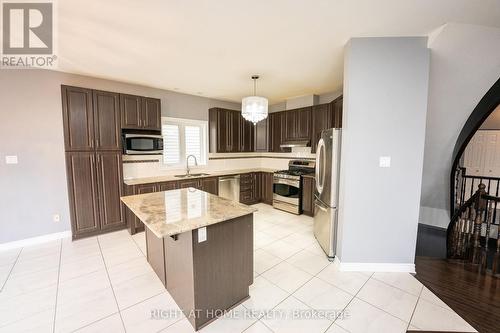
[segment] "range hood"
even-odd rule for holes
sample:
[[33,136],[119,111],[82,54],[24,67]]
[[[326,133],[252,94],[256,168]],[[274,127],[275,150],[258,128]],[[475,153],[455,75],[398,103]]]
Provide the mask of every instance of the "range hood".
[[280,147],[283,148],[301,147],[305,147],[309,146],[309,140],[297,140],[295,141],[288,141],[281,144]]

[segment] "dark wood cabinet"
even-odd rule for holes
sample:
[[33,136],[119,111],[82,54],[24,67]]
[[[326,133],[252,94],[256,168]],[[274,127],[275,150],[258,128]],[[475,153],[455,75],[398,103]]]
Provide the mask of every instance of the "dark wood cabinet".
[[192,187],[197,189],[201,189],[201,186],[200,179],[192,179],[188,180],[182,180],[178,181],[178,188],[187,188]]
[[268,128],[269,126],[269,151],[274,152],[281,152],[282,150],[280,146],[283,140],[282,137],[282,124],[284,119],[283,112],[278,112],[274,113],[270,113],[268,117],[269,121]]
[[108,231],[121,229],[126,226],[125,212],[120,200],[123,192],[123,182],[121,152],[119,95],[115,93],[61,85],[65,142],[68,189],[71,216],[72,234],[74,239],[97,234]]
[[159,99],[144,97],[142,99],[142,116],[143,124],[142,128],[149,130],[161,130],[161,103]]
[[302,178],[302,209],[303,213],[310,216],[314,216],[314,197],[315,183],[315,179],[316,178],[307,176]]
[[70,204],[70,211],[72,226],[72,233],[74,239],[86,234],[92,234],[99,231],[99,219],[98,198],[95,162],[95,152],[66,152],[66,162],[68,186],[68,193]]
[[216,195],[218,195],[218,177],[210,177],[208,178],[202,178],[201,181],[201,190]]
[[267,152],[269,148],[268,144],[269,138],[268,122],[268,118],[265,119],[257,123],[254,127],[254,150],[258,152]]
[[66,86],[61,86],[62,96],[63,119],[65,138],[65,151],[91,151],[95,149],[94,124],[94,111],[92,105],[92,90],[83,88]]
[[94,119],[95,145],[97,150],[121,150],[120,121],[119,94],[102,91],[97,91],[93,90],[93,101]]
[[238,152],[254,152],[254,137],[255,131],[253,123],[244,119],[241,115],[236,115],[239,119],[240,124],[239,129],[240,129],[239,136],[240,136],[239,141],[240,147]]
[[240,175],[240,202],[244,204],[250,205],[259,202],[259,189],[258,178],[257,173],[248,173]]
[[161,102],[159,99],[144,97],[133,95],[120,94],[121,125],[121,128],[126,129],[161,130]]
[[315,153],[317,144],[320,138],[322,131],[329,128],[342,128],[342,107],[343,99],[341,95],[340,97],[336,99],[330,103],[317,105],[312,107],[312,125],[311,144],[311,148],[312,153]]
[[311,126],[311,107],[307,107],[298,109],[286,111],[283,112],[284,121],[282,123],[282,137],[284,142],[287,142],[301,140],[310,140]]
[[166,191],[171,190],[178,189],[178,183],[175,181],[168,181],[170,182],[159,183],[158,186],[158,190],[161,191]]
[[133,95],[120,94],[121,123],[121,128],[128,129],[136,129],[142,127],[142,97]]
[[261,196],[260,200],[265,203],[271,205],[272,205],[273,199],[273,173],[263,172],[261,176]]
[[98,196],[100,219],[100,226],[102,230],[115,229],[118,227],[125,227],[126,223],[124,207],[120,199],[123,192],[122,171],[122,157],[120,151],[109,151],[105,152],[96,152],[97,179]]

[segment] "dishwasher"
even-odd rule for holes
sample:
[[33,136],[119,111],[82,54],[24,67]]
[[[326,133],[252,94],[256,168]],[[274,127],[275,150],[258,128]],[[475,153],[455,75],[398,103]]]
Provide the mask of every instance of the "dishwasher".
[[225,198],[239,202],[240,194],[240,175],[236,175],[232,176],[227,176],[219,177],[219,181],[218,186],[219,184],[218,195],[221,197]]

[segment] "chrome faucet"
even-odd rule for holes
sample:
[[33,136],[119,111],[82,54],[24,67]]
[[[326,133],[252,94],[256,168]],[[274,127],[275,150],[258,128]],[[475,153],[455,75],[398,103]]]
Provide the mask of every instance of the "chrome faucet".
[[198,165],[196,156],[194,155],[188,155],[186,159],[186,175],[188,176],[190,175],[189,160],[190,157],[193,157],[195,162],[195,166],[197,166]]

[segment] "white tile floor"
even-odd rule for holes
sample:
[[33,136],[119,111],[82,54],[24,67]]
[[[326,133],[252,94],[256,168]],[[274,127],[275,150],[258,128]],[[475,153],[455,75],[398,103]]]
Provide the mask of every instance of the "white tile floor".
[[[200,332],[325,332],[332,333],[405,332],[409,328],[419,330],[470,331],[475,330],[412,276],[402,273],[341,272],[327,260],[312,234],[312,219],[305,216],[296,216],[275,210],[270,206],[259,204],[254,220],[255,238],[255,280],[250,290],[251,298],[205,328]],[[0,332],[194,332],[184,315],[178,315],[178,308],[146,261],[144,232],[131,237],[126,230],[73,242],[69,239],[0,253]],[[160,319],[151,319],[151,310],[173,310],[174,315],[164,316]]]

